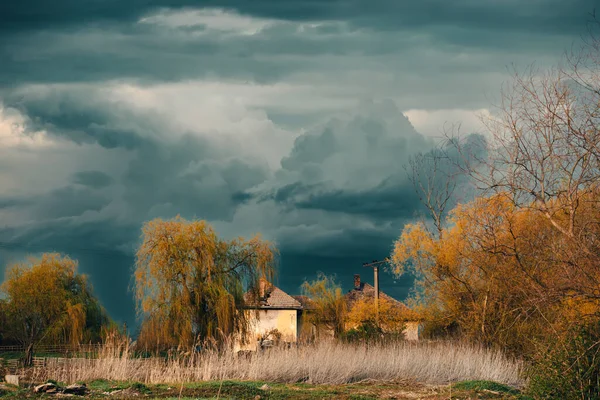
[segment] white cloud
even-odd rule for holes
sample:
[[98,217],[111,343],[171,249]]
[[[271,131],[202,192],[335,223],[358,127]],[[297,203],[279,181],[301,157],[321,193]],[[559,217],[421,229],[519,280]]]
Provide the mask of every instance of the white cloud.
[[473,110],[463,109],[443,109],[435,110],[411,109],[404,112],[419,133],[429,136],[439,138],[443,138],[446,133],[459,133],[454,130],[460,127],[460,134],[482,133],[486,130],[481,118],[490,117],[490,111],[486,108]]
[[146,24],[154,24],[171,28],[204,27],[209,30],[241,35],[253,35],[258,33],[270,25],[277,22],[276,20],[264,19],[240,15],[239,13],[217,8],[205,8],[203,9],[177,11],[163,11],[140,19],[139,23]]
[[52,145],[52,142],[43,131],[39,132],[25,134],[25,122],[26,120],[17,110],[4,107],[0,101],[0,149],[4,149],[12,147],[42,147]]
[[265,160],[273,170],[278,169],[281,158],[289,151],[298,132],[290,131],[277,126],[268,116],[264,109],[294,98],[294,93],[304,90],[287,84],[262,85],[247,83],[204,81],[199,80],[190,82],[141,86],[126,84],[116,84],[110,87],[110,97],[117,101],[126,103],[130,107],[163,115],[174,128],[172,133],[192,133],[206,137],[218,147],[227,148],[231,154]]

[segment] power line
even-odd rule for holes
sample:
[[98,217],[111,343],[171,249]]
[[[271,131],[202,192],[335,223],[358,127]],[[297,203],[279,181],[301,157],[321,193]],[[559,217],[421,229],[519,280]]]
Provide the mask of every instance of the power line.
[[380,295],[379,288],[379,265],[384,264],[390,261],[386,258],[385,260],[381,261],[374,260],[369,263],[363,263],[363,267],[372,267],[374,271],[374,282],[375,294],[374,298],[376,310],[376,318],[378,326],[379,324],[379,299]]

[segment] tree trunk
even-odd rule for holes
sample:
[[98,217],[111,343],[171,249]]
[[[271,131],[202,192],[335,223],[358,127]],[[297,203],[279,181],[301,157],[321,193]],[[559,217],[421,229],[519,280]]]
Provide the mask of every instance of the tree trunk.
[[33,353],[34,347],[33,343],[29,343],[31,344],[28,344],[25,350],[24,367],[28,367],[33,365]]

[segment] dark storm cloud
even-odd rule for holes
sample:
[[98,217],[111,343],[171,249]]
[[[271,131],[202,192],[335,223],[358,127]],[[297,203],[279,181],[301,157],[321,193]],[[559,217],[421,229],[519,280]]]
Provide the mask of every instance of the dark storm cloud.
[[146,141],[146,137],[156,133],[162,127],[161,121],[151,114],[143,115],[137,115],[132,111],[117,102],[112,102],[95,98],[91,88],[64,90],[53,88],[45,88],[40,91],[30,90],[13,92],[3,97],[6,106],[17,110],[27,117],[26,129],[30,132],[46,131],[50,134],[70,140],[78,144],[91,143],[96,143],[107,149],[122,148],[130,150],[140,147]]
[[34,214],[41,219],[51,219],[74,216],[80,215],[87,211],[99,211],[111,201],[104,196],[99,194],[94,191],[87,188],[81,188],[70,186],[67,186],[53,190],[37,199],[34,206],[35,209]]
[[392,43],[377,35],[365,34],[347,36],[344,31],[334,35],[322,35],[315,31],[299,33],[296,26],[279,23],[253,35],[224,35],[220,32],[209,31],[200,36],[191,35],[185,26],[179,29],[161,27],[153,24],[117,25],[94,27],[83,26],[74,30],[66,31],[62,30],[20,33],[4,41],[0,36],[0,58],[4,61],[0,73],[0,85],[13,86],[23,82],[35,83],[52,82],[93,82],[118,78],[125,78],[143,82],[164,81],[175,81],[186,78],[202,78],[213,77],[243,79],[261,82],[276,82],[295,72],[317,68],[324,62],[317,59],[308,59],[304,56],[337,56],[350,54],[385,55],[398,51],[399,47],[413,46],[408,41],[395,39]]
[[[133,109],[126,104],[113,101],[101,90],[87,87],[41,90],[25,90],[13,92],[6,96],[5,104],[20,111],[26,118],[24,124],[26,134],[35,134],[42,129],[57,139],[78,144],[83,147],[97,145],[102,147],[95,152],[101,157],[110,151],[120,150],[125,152],[121,158],[124,169],[114,177],[102,171],[77,171],[69,178],[78,185],[65,187],[39,196],[35,203],[38,210],[53,217],[78,215],[86,209],[98,211],[108,204],[97,189],[106,189],[112,183],[122,186],[120,198],[130,218],[137,222],[154,217],[172,217],[178,214],[221,221],[230,219],[238,205],[244,201],[238,194],[264,181],[268,174],[265,163],[251,163],[216,145],[204,133],[181,131],[169,125],[163,116]],[[108,192],[113,199],[115,193]]]
[[269,196],[263,197],[258,201],[265,201],[270,198],[287,209],[321,210],[328,212],[363,216],[374,220],[384,220],[415,217],[423,209],[413,186],[406,180],[406,176],[402,173],[401,175],[393,176],[384,179],[384,181],[367,189],[359,190],[334,189],[326,184],[318,184],[308,185],[298,182],[282,186]]
[[264,181],[268,177],[265,165],[252,165],[236,160],[219,160],[211,157],[211,143],[190,136],[186,136],[167,150],[161,147],[147,147],[130,164],[124,176],[123,183],[127,188],[124,197],[125,201],[139,210],[145,210],[152,217],[181,215],[190,218],[194,217],[213,220],[230,220],[237,206],[245,201],[238,194]]
[[0,210],[3,209],[18,207],[26,205],[31,203],[31,200],[26,198],[12,197],[3,197],[5,198],[0,198]]
[[[30,139],[44,131],[50,142],[22,150],[24,155],[36,154],[35,167],[15,156],[0,164],[0,199],[0,249],[19,253],[59,250],[80,259],[82,271],[90,274],[103,303],[112,315],[133,325],[133,303],[127,289],[142,224],[153,217],[203,218],[225,229],[227,236],[259,231],[277,242],[282,253],[281,279],[285,290],[295,291],[303,278],[312,279],[318,270],[343,275],[345,288],[364,261],[386,257],[404,225],[423,209],[402,168],[413,153],[430,151],[433,141],[419,134],[400,110],[485,107],[479,94],[506,77],[504,66],[512,61],[553,58],[583,31],[593,0],[489,1],[305,0],[137,0],[125,1],[25,0],[0,2],[0,112],[7,107],[19,114],[14,120]],[[225,114],[223,125],[228,127],[229,117],[253,124],[243,112],[253,108],[303,128],[278,168],[240,154],[255,143],[254,132],[223,145],[221,131],[202,132],[204,120],[177,121],[178,109],[201,98],[207,103],[236,98],[243,85],[230,89],[214,86],[216,101],[178,88],[169,94],[184,100],[171,108],[158,101],[147,106],[144,96],[165,92],[151,85],[201,79],[246,81],[274,84],[272,99],[259,90],[258,101]],[[225,8],[236,25],[241,15],[269,19],[251,34],[201,22],[181,23],[173,13],[182,10],[192,15],[205,7]],[[313,127],[334,111],[351,109],[339,103],[370,96],[395,98],[400,102],[364,102],[354,110]],[[115,100],[110,91],[122,84],[151,89],[129,102]],[[405,295],[406,284],[396,293],[392,284],[382,284],[386,293]],[[28,176],[36,167],[50,182]],[[269,154],[272,143],[260,143]]]
[[299,181],[293,183],[284,185],[281,187],[276,189],[274,193],[270,195],[266,196],[261,199],[263,201],[269,199],[273,199],[277,204],[294,205],[293,201],[297,196],[305,193],[309,193],[314,189],[319,187],[321,185],[307,185]]
[[324,172],[324,165],[330,162],[339,163],[346,160],[348,166],[352,166],[352,161],[363,161],[358,164],[367,169],[382,168],[388,172],[396,166],[401,166],[409,154],[416,151],[427,149],[431,146],[432,142],[417,132],[409,121],[398,108],[394,101],[388,99],[382,101],[364,100],[359,104],[354,114],[348,114],[340,118],[334,118],[325,123],[323,127],[299,136],[295,141],[289,155],[281,160],[282,170],[297,171],[311,175],[311,171],[306,169],[318,168]]
[[[579,0],[567,3],[556,0],[522,4],[516,1],[501,2],[441,1],[410,2],[387,0],[363,2],[350,0],[309,2],[243,1],[208,2],[144,0],[128,2],[106,1],[93,3],[58,0],[50,8],[45,2],[31,1],[5,2],[0,7],[0,86],[12,86],[29,82],[93,82],[123,78],[144,82],[169,81],[191,78],[220,78],[250,80],[258,82],[276,82],[295,73],[344,70],[352,71],[351,65],[369,65],[355,57],[367,57],[381,65],[388,64],[399,73],[435,73],[440,81],[457,78],[451,74],[457,71],[481,73],[481,63],[492,69],[501,69],[512,60],[491,57],[483,60],[464,56],[471,51],[498,54],[516,53],[543,56],[569,44],[585,31],[585,23],[594,5],[592,0]],[[252,35],[227,35],[199,26],[168,27],[136,22],[142,17],[155,13],[176,10],[197,10],[202,7],[220,7],[254,17],[274,18],[278,20]],[[295,22],[324,21],[318,25],[298,28]],[[423,48],[434,48],[436,52],[423,57]],[[350,57],[354,63],[345,62]]]
[[[390,254],[393,242],[398,236],[401,223],[395,224],[387,224],[384,226],[374,226],[366,228],[348,226],[343,229],[332,230],[318,234],[308,235],[304,235],[300,237],[282,235],[279,240],[281,251],[290,254],[305,254],[318,255],[324,257],[355,257],[359,258],[370,257],[386,257]],[[407,220],[402,220],[402,223],[407,222]]]
[[[33,253],[49,251],[55,251],[67,253],[79,252],[99,255],[110,254],[122,254],[131,255],[132,243],[139,235],[139,226],[132,224],[125,224],[109,219],[85,219],[73,217],[65,218],[48,218],[16,227],[7,227],[0,229],[0,241],[7,244],[6,247]],[[118,248],[123,243],[128,245],[128,252]]]
[[296,139],[295,143],[290,155],[282,160],[282,167],[291,170],[296,169],[307,163],[315,163],[319,164],[336,151],[336,140],[332,131],[331,127],[326,127],[320,135],[303,135]]
[[74,173],[72,179],[73,183],[74,183],[96,189],[100,189],[110,185],[114,180],[112,177],[101,171],[81,171]]
[[[363,237],[381,235],[381,224],[413,218],[421,211],[420,201],[408,179],[403,166],[414,153],[431,149],[433,142],[419,134],[391,100],[381,102],[363,101],[355,113],[334,118],[319,127],[298,137],[288,156],[283,158],[271,191],[264,192],[257,197],[259,202],[273,202],[289,213],[299,213],[298,227],[308,227],[308,231],[291,233],[304,246],[311,248],[317,244],[332,241],[344,245],[334,247],[339,255],[348,250],[342,250],[347,243],[355,239],[352,230],[359,226],[364,226],[359,231]],[[299,238],[305,235],[319,238],[309,245]],[[341,226],[337,219],[345,221]],[[387,244],[391,236],[387,233]],[[366,244],[370,240],[361,240]]]
[[387,180],[372,188],[358,191],[348,191],[340,189],[322,192],[312,193],[305,199],[298,200],[295,204],[297,208],[316,209],[331,212],[337,212],[360,215],[370,218],[387,220],[399,218],[409,218],[417,216],[417,212],[422,209],[419,199],[411,185],[404,179],[397,183],[390,183],[391,180]]
[[[237,207],[247,200],[238,195],[266,179],[268,170],[264,164],[247,162],[237,154],[219,147],[200,132],[185,132],[170,126],[164,116],[132,109],[130,105],[115,101],[98,87],[61,87],[29,88],[5,93],[5,106],[18,110],[24,117],[25,134],[34,135],[41,130],[46,131],[58,146],[67,148],[74,155],[81,152],[93,154],[93,158],[115,159],[110,154],[118,150],[121,158],[116,165],[107,165],[105,170],[74,169],[62,186],[45,191],[22,185],[19,190],[34,192],[22,197],[6,196],[0,200],[0,211],[17,212],[8,227],[0,225],[0,240],[15,244],[14,251],[58,251],[87,257],[86,267],[93,277],[103,276],[105,270],[115,274],[117,281],[129,275],[131,269],[115,269],[106,260],[103,252],[107,251],[123,265],[124,256],[132,266],[131,253],[139,239],[142,222],[155,217],[171,218],[179,214],[187,218],[201,218],[213,221],[231,219]],[[8,176],[16,176],[30,166],[20,165],[17,157]],[[100,296],[106,299],[112,287],[100,284]],[[44,173],[51,174],[53,165],[47,164]],[[44,158],[44,148],[38,148],[40,158]],[[114,309],[116,316],[123,316],[118,308]],[[128,296],[126,291],[117,297]]]
[[0,73],[0,85],[11,87],[20,83],[69,82],[94,82],[122,78],[143,82],[166,81],[175,81],[186,78],[220,77],[253,80],[260,82],[272,82],[306,65],[307,60],[288,60],[275,58],[259,59],[253,57],[252,51],[257,49],[256,41],[246,48],[244,41],[226,40],[214,35],[204,38],[197,38],[174,34],[169,30],[159,30],[151,28],[139,28],[125,29],[121,26],[95,30],[83,26],[82,31],[55,31],[19,34],[9,40],[0,41],[0,58],[4,61]]
[[[398,110],[393,101],[363,101],[355,112],[334,118],[320,126],[298,137],[288,155],[282,159],[282,167],[271,182],[273,189],[256,195],[257,202],[265,207],[280,206],[284,225],[278,227],[276,235],[282,251],[290,259],[290,254],[316,255],[336,260],[349,257],[363,258],[387,256],[404,223],[421,215],[422,207],[403,167],[411,155],[419,151],[430,151],[434,142],[417,133],[411,124]],[[326,259],[315,265],[305,265],[303,272],[314,275],[319,270],[331,271],[333,266],[326,267]],[[287,273],[298,273],[283,267]]]
[[503,30],[521,29],[525,31],[572,31],[579,23],[581,16],[593,9],[596,4],[593,0],[578,0],[567,2],[556,0],[537,2],[504,1],[500,2],[484,1],[475,2],[466,0],[451,2],[436,0],[402,2],[390,0],[376,0],[365,2],[350,0],[320,0],[314,1],[290,0],[283,2],[276,0],[136,0],[128,1],[108,0],[92,2],[82,2],[74,0],[59,0],[49,3],[42,0],[26,0],[17,2],[3,2],[0,8],[0,26],[5,30],[41,29],[104,22],[128,22],[163,8],[204,7],[219,7],[233,9],[248,15],[294,21],[323,20],[340,20],[349,21],[358,26],[376,29],[394,29],[399,27],[428,25],[432,23],[452,24]]
[[[86,151],[101,159],[115,152],[123,153],[119,164],[106,169],[90,168],[87,163],[65,175],[65,181],[46,191],[38,191],[22,198],[5,197],[6,212],[18,211],[16,224],[0,229],[0,242],[12,243],[14,251],[59,251],[80,259],[82,272],[89,273],[101,299],[111,314],[133,326],[133,303],[127,290],[142,223],[154,217],[171,218],[178,214],[186,218],[199,218],[231,224],[230,236],[237,236],[241,229],[261,232],[275,240],[287,260],[281,271],[285,290],[295,291],[300,282],[289,282],[287,276],[311,279],[317,271],[345,271],[344,279],[357,271],[343,268],[349,258],[360,261],[387,256],[404,223],[410,220],[418,210],[419,203],[405,177],[402,166],[413,152],[430,149],[433,142],[419,134],[392,101],[363,101],[354,111],[331,119],[299,136],[274,173],[259,161],[247,161],[233,148],[218,145],[211,135],[174,128],[163,115],[140,111],[115,100],[100,88],[76,86],[7,91],[6,104],[23,112],[25,133],[32,135],[42,128],[60,145],[67,144],[71,152]],[[314,257],[320,261],[302,267],[302,271],[293,271],[295,258]],[[264,224],[235,218],[248,209],[254,217],[271,216]],[[390,286],[388,292],[404,295]]]

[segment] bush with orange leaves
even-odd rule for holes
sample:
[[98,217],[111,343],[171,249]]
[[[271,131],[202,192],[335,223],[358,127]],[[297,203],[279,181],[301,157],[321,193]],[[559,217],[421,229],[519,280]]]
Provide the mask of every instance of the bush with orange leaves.
[[[407,225],[395,245],[391,258],[397,274],[402,274],[407,267],[417,275],[418,297],[422,310],[434,324],[444,326],[457,325],[464,336],[487,345],[494,345],[518,354],[531,354],[536,343],[574,323],[595,318],[600,314],[600,305],[593,289],[600,277],[599,266],[587,263],[585,257],[573,258],[578,253],[575,245],[554,229],[550,222],[534,210],[518,209],[503,193],[487,198],[479,198],[467,204],[456,207],[450,214],[448,224],[440,239],[429,233],[423,224]],[[593,206],[596,194],[590,193],[587,205],[582,201],[582,222],[600,219],[600,210]],[[600,235],[599,225],[594,233]]]

